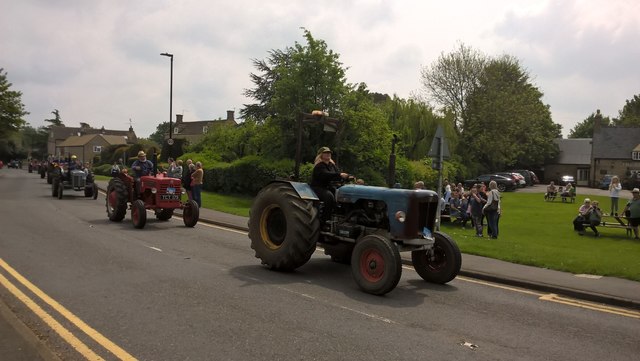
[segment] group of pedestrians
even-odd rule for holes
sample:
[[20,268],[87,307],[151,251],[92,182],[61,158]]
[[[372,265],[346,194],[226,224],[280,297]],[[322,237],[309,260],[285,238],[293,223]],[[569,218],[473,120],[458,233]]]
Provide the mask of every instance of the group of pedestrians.
[[[497,239],[499,234],[499,221],[502,211],[501,196],[495,181],[490,181],[488,189],[484,183],[475,184],[466,192],[461,183],[456,184],[451,184],[445,179],[443,196],[441,200],[441,209],[448,210],[449,215],[459,221],[464,229],[469,219],[474,227],[477,237],[484,237],[484,220],[487,219],[487,236],[491,239]],[[414,189],[424,189],[424,183],[419,181],[414,184]]]
[[195,201],[200,208],[202,205],[201,195],[204,177],[204,172],[202,167],[202,163],[198,161],[194,163],[191,159],[186,159],[186,166],[183,167],[184,162],[180,159],[176,160],[170,158],[168,159],[169,165],[166,175],[173,178],[181,179],[182,185],[185,189],[189,199]]

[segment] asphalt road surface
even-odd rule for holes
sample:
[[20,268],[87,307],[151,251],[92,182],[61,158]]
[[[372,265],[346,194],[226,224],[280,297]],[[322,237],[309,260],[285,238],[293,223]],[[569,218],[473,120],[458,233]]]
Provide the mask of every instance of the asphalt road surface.
[[0,299],[63,360],[103,359],[176,360],[587,360],[633,360],[640,354],[640,319],[612,312],[609,307],[570,300],[559,301],[539,293],[459,277],[446,286],[426,284],[411,268],[405,268],[398,288],[381,298],[360,292],[352,279],[349,266],[333,263],[319,251],[306,265],[291,273],[272,272],[260,265],[242,232],[202,224],[186,229],[181,219],[159,222],[151,214],[144,230],[134,230],[128,215],[122,223],[111,223],[106,216],[103,194],[96,200],[84,198],[82,192],[67,191],[62,201],[52,197],[50,186],[36,175],[24,171],[0,169]]

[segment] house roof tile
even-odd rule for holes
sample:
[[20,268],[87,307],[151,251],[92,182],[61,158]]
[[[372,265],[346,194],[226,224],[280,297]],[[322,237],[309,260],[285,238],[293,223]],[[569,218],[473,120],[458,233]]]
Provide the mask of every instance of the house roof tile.
[[593,157],[597,159],[630,159],[631,153],[640,143],[640,127],[602,127],[599,132],[594,132],[593,143]]

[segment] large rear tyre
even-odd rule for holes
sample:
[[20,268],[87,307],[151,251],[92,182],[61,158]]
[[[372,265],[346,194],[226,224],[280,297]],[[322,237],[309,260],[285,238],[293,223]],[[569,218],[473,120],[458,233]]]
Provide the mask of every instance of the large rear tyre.
[[63,197],[64,184],[62,182],[60,178],[58,178],[58,182],[59,184],[57,188],[57,197],[58,199],[62,199]]
[[147,215],[145,205],[142,200],[138,199],[133,202],[131,208],[131,216],[132,222],[135,228],[140,229],[144,228],[146,223]]
[[158,209],[160,210],[156,210],[155,215],[157,219],[162,221],[166,221],[172,218],[174,210],[175,209]]
[[248,226],[251,243],[251,248],[255,250],[255,256],[261,259],[262,263],[274,270],[291,271],[305,264],[311,257],[315,250],[319,234],[319,223],[317,211],[311,201],[301,199],[292,187],[286,183],[271,183],[261,190],[255,199],[250,211]]
[[57,197],[58,193],[58,189],[60,186],[60,178],[56,177],[56,178],[52,180],[51,185],[52,183],[52,197]]
[[378,235],[369,235],[364,237],[358,242],[354,248],[351,260],[353,277],[360,288],[365,292],[376,295],[383,295],[394,289],[397,285],[400,279],[402,271],[400,254],[397,248],[390,240]]
[[111,221],[118,222],[122,221],[125,217],[127,208],[128,192],[125,185],[121,180],[115,178],[110,180],[107,188],[106,201],[106,208],[108,217]]
[[460,271],[462,258],[460,250],[454,240],[446,234],[441,232],[434,232],[435,243],[432,252],[422,251],[412,251],[412,262],[415,270],[425,281],[433,283],[444,284],[454,279]]
[[197,203],[193,200],[188,200],[185,205],[183,212],[183,221],[186,227],[194,227],[197,223],[199,219],[199,207]]
[[92,195],[92,199],[95,200],[97,199],[98,195],[98,187],[96,183],[93,183],[92,186],[93,193]]
[[48,184],[52,184],[53,178],[51,172],[47,172],[47,182]]
[[40,178],[42,179],[45,178],[46,174],[45,170],[41,169],[39,173],[40,174]]

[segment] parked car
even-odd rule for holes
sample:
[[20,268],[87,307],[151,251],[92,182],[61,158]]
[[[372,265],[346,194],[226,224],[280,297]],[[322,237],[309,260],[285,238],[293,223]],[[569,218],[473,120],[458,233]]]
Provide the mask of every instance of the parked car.
[[635,171],[637,172],[632,172],[631,175],[623,180],[622,183],[624,189],[632,190],[634,188],[640,188],[640,171]]
[[485,174],[477,177],[473,179],[465,180],[464,183],[464,187],[467,189],[471,188],[474,184],[479,183],[484,183],[488,187],[490,181],[496,181],[499,191],[502,192],[508,190],[515,190],[517,186],[515,181],[511,178],[508,178],[500,175],[494,174]]
[[604,190],[608,189],[611,183],[612,178],[617,176],[618,175],[605,174],[600,181],[599,188]]
[[533,184],[538,184],[540,183],[539,179],[536,174],[532,171],[529,171],[529,173],[532,179]]
[[559,183],[560,186],[565,186],[569,183],[571,183],[573,185],[575,185],[575,181],[574,176],[570,175],[563,175],[560,180]]
[[518,170],[509,170],[509,172],[513,172],[521,174],[524,178],[528,186],[533,186],[534,184],[534,182],[531,176],[530,171],[526,170],[520,169]]
[[517,187],[526,187],[526,182],[524,178],[521,174],[513,172],[498,172],[497,175],[500,175],[508,178],[512,178],[516,183]]

